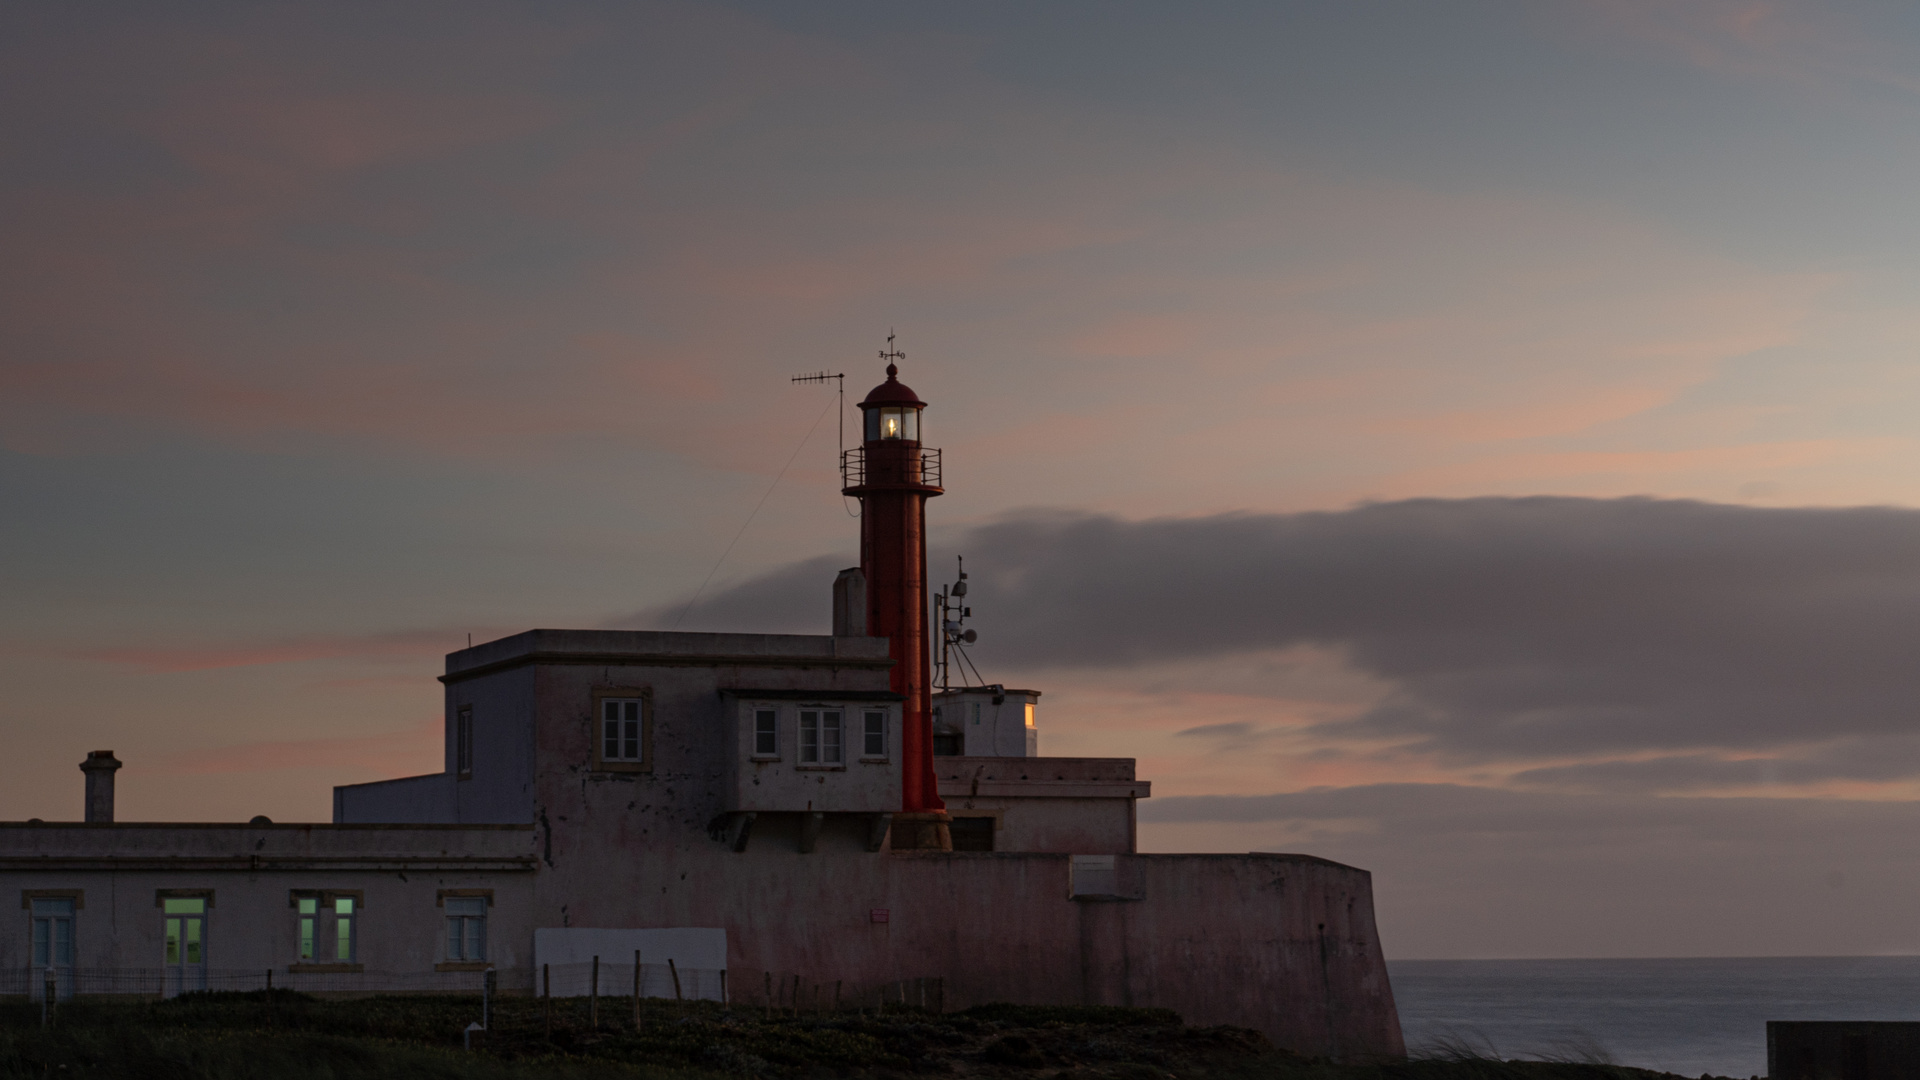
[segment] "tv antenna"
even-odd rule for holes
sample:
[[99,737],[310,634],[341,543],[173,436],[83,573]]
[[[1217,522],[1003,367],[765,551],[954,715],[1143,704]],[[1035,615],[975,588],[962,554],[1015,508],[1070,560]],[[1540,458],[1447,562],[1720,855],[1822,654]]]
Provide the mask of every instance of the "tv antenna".
[[831,373],[823,369],[817,372],[794,376],[790,381],[794,383],[824,383],[830,380],[837,381],[839,424],[838,450],[844,455],[844,385],[845,373]]

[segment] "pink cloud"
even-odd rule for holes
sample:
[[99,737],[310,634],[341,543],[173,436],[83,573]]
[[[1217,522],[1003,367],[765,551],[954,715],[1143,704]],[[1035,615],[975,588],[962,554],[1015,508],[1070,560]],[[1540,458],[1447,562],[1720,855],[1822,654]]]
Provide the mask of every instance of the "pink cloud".
[[1783,4],[1761,0],[1691,0],[1681,4],[1668,0],[1586,0],[1583,9],[1602,31],[1678,57],[1691,66],[1714,73],[1815,87],[1865,81],[1911,92],[1920,92],[1920,78],[1913,77],[1909,61],[1858,19],[1833,6]]

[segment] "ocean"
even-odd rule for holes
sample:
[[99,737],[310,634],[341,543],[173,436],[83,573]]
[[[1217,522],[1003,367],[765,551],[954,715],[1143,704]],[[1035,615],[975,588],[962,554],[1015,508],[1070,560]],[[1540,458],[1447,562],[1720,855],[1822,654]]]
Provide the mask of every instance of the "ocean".
[[1464,961],[1390,961],[1388,967],[1409,1051],[1463,1045],[1503,1058],[1595,1059],[1696,1077],[1705,1074],[1743,1078],[1766,1075],[1765,1023],[1769,1020],[1920,1020],[1920,957],[1788,958]]

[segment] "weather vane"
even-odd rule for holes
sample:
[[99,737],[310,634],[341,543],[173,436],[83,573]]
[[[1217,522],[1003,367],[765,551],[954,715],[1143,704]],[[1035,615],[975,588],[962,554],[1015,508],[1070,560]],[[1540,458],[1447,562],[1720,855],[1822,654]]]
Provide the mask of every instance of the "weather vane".
[[888,348],[879,353],[880,358],[889,362],[888,374],[892,376],[898,373],[895,369],[897,361],[905,358],[905,353],[895,348],[895,334],[891,328],[887,338]]

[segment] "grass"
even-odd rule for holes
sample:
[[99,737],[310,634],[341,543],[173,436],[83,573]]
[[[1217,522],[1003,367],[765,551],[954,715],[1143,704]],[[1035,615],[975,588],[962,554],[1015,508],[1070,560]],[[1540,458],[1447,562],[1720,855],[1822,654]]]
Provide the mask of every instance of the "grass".
[[0,1002],[0,1079],[375,1080],[379,1078],[475,1078],[479,1080],[567,1080],[602,1077],[800,1080],[846,1076],[886,1080],[946,1076],[1035,1080],[1253,1080],[1652,1080],[1660,1075],[1599,1062],[1498,1062],[1459,1051],[1414,1060],[1340,1066],[1275,1050],[1258,1032],[1226,1027],[1194,1028],[1168,1010],[990,1005],[944,1016],[902,1009],[878,1015],[843,1012],[769,1016],[762,1010],[711,1003],[649,1000],[637,1031],[630,999],[602,998],[599,1027],[591,1024],[585,999],[556,999],[551,1014],[538,998],[496,1000],[492,1027],[474,1053],[462,1050],[462,1031],[480,1015],[473,996],[392,996],[325,1001],[287,991],[191,994],[167,1001],[81,1000],[60,1005],[51,1028],[41,1028],[39,1006],[23,1001]]

